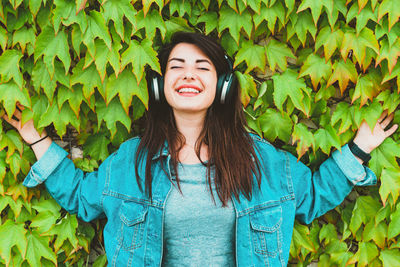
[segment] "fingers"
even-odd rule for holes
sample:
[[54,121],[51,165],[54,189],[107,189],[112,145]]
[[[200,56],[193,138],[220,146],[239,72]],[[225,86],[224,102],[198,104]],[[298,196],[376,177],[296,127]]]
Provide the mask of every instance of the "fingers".
[[390,114],[389,116],[387,116],[385,120],[384,120],[380,123],[382,128],[385,129],[390,123],[393,119],[394,117],[394,113]]
[[386,137],[388,137],[392,135],[398,128],[398,125],[396,124],[394,125],[389,129],[386,131],[385,132]]
[[388,112],[386,109],[381,115],[379,119],[378,118],[378,123],[381,123],[386,116],[387,116]]
[[8,118],[8,116],[7,115],[3,115],[2,118],[14,127],[18,129],[19,128],[19,124],[20,124],[19,120],[16,120],[12,118]]

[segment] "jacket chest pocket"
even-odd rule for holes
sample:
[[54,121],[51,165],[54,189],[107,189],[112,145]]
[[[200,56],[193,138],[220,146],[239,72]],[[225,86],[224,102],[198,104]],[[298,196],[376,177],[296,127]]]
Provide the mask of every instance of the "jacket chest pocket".
[[146,215],[149,207],[133,202],[124,201],[120,207],[119,216],[121,223],[118,235],[118,239],[120,244],[124,250],[132,250],[137,248],[141,246],[143,242],[143,238],[145,230]]
[[273,258],[280,254],[282,249],[282,235],[280,227],[282,222],[282,209],[280,205],[277,205],[258,210],[250,214],[251,234],[254,248],[256,253],[263,254]]

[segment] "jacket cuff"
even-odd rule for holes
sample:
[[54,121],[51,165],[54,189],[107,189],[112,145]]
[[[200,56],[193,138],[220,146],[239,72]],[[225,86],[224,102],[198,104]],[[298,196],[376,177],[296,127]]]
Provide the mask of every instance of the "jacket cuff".
[[52,143],[45,153],[37,162],[33,164],[28,174],[23,183],[24,186],[29,187],[34,187],[44,182],[48,177],[56,168],[63,160],[68,154],[66,151],[54,142]]
[[345,175],[353,185],[362,186],[371,185],[375,185],[377,182],[377,178],[375,174],[368,167],[364,166],[358,161],[354,155],[350,150],[347,144],[341,148],[341,152],[337,150],[332,153],[332,157]]

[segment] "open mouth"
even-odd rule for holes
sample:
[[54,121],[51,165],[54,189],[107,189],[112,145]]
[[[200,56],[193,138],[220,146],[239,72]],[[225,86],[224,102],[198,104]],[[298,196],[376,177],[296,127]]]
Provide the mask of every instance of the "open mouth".
[[177,90],[177,92],[181,94],[186,93],[192,93],[197,94],[201,92],[199,89],[191,88],[184,87]]

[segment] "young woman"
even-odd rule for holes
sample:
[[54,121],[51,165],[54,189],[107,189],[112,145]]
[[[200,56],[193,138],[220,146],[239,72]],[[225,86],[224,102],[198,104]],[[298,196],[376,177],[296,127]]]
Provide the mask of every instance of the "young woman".
[[246,124],[240,102],[237,84],[232,72],[232,67],[221,46],[208,37],[197,33],[177,33],[159,55],[163,75],[149,77],[150,100],[146,126],[143,135],[124,142],[119,149],[104,161],[96,172],[86,173],[76,169],[64,150],[56,144],[44,132],[40,137],[30,121],[22,127],[19,120],[21,114],[17,111],[13,119],[3,117],[18,130],[24,140],[31,144],[38,160],[32,167],[24,182],[25,186],[32,187],[44,182],[50,193],[62,207],[86,221],[106,216],[108,220],[104,230],[105,247],[109,265],[116,266],[286,266],[295,218],[307,223],[340,204],[354,185],[370,185],[376,183],[376,177],[368,168],[362,165],[368,154],[396,130],[397,125],[385,130],[394,117],[384,113],[372,132],[365,123],[361,125],[350,150],[348,145],[337,151],[319,167],[319,171],[312,175],[309,169],[290,154],[276,149],[269,143],[246,131]]

